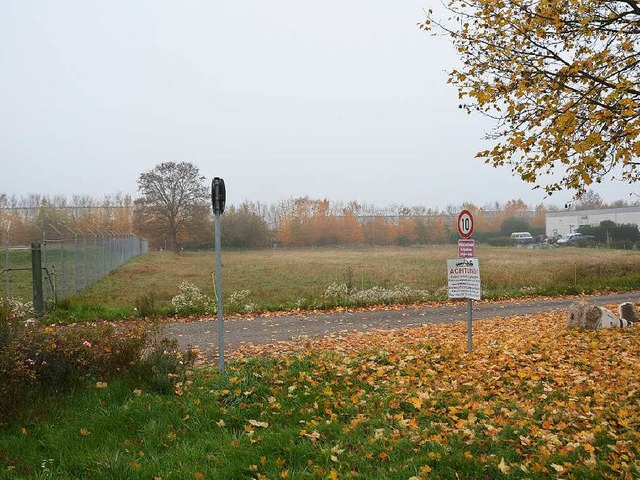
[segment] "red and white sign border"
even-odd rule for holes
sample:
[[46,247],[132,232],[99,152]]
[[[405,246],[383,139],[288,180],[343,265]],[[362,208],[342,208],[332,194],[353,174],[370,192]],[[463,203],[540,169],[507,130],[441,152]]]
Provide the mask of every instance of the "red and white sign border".
[[[474,221],[473,216],[469,210],[465,209],[459,213],[457,221],[457,227],[459,235],[466,240],[472,236],[474,228]],[[462,221],[467,218],[469,219],[469,227],[468,231],[462,229]]]

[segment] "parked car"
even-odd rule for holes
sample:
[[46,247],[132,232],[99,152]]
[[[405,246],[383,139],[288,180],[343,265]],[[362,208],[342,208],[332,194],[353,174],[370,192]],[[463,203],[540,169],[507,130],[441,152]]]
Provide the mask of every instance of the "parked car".
[[529,244],[534,243],[534,239],[531,234],[530,232],[513,232],[510,236],[512,240],[514,240],[516,244]]
[[576,237],[575,237],[568,240],[565,244],[566,245],[587,245],[596,244],[595,237],[591,235],[581,235]]
[[575,232],[564,235],[557,239],[556,243],[559,245],[570,245],[575,244],[576,240],[575,239],[580,237],[583,235],[582,234],[578,232]]

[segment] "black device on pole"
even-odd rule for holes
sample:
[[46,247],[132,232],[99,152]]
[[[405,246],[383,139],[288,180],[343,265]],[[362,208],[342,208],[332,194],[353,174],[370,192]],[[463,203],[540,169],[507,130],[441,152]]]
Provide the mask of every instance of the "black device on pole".
[[225,184],[223,178],[215,177],[212,181],[212,200],[213,210],[214,214],[221,214],[224,212],[226,201],[226,191]]

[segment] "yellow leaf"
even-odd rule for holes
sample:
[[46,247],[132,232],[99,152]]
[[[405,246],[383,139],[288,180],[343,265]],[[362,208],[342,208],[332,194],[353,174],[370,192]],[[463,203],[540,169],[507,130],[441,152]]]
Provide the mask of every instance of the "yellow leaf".
[[196,471],[198,472],[195,472],[194,477],[196,480],[203,480],[205,477],[204,473],[200,471]]
[[422,401],[420,398],[416,397],[412,397],[408,399],[408,403],[409,403],[414,406],[417,410],[420,410],[422,406]]
[[288,469],[280,472],[280,477],[284,479],[288,478],[289,474],[289,470]]
[[329,479],[332,480],[336,480],[340,477],[338,477],[338,472],[335,470],[331,470],[328,476]]
[[268,422],[261,422],[254,420],[248,420],[248,423],[253,426],[256,427],[266,428],[270,425],[269,424]]
[[91,432],[87,429],[85,428],[81,428],[80,430],[80,434],[83,436],[87,436],[90,435]]
[[20,433],[24,436],[28,436],[28,430],[26,428],[22,427],[20,430]]
[[566,469],[562,466],[557,464],[551,464],[552,468],[554,468],[554,471],[555,469],[557,473],[561,473]]
[[500,462],[498,465],[498,467],[501,471],[505,475],[509,473],[511,469],[506,463],[503,457],[502,457]]
[[423,465],[422,467],[421,465],[419,472],[421,477],[427,477],[432,470],[430,466],[428,465]]
[[107,388],[108,384],[107,382],[96,382],[96,388],[101,389]]

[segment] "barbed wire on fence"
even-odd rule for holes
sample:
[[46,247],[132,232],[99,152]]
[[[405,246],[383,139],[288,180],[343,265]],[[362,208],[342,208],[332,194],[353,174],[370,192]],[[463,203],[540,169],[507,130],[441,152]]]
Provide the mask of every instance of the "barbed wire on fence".
[[[41,243],[43,289],[45,306],[50,309],[57,303],[70,297],[88,288],[135,256],[148,252],[148,242],[132,233],[108,229],[85,228],[59,223],[57,225],[35,226],[40,233],[30,239],[32,243]],[[0,271],[0,279],[4,280],[4,298],[31,299],[33,294],[32,249],[22,236],[19,243],[13,243],[11,233],[11,222],[2,227],[2,243],[4,266]]]

